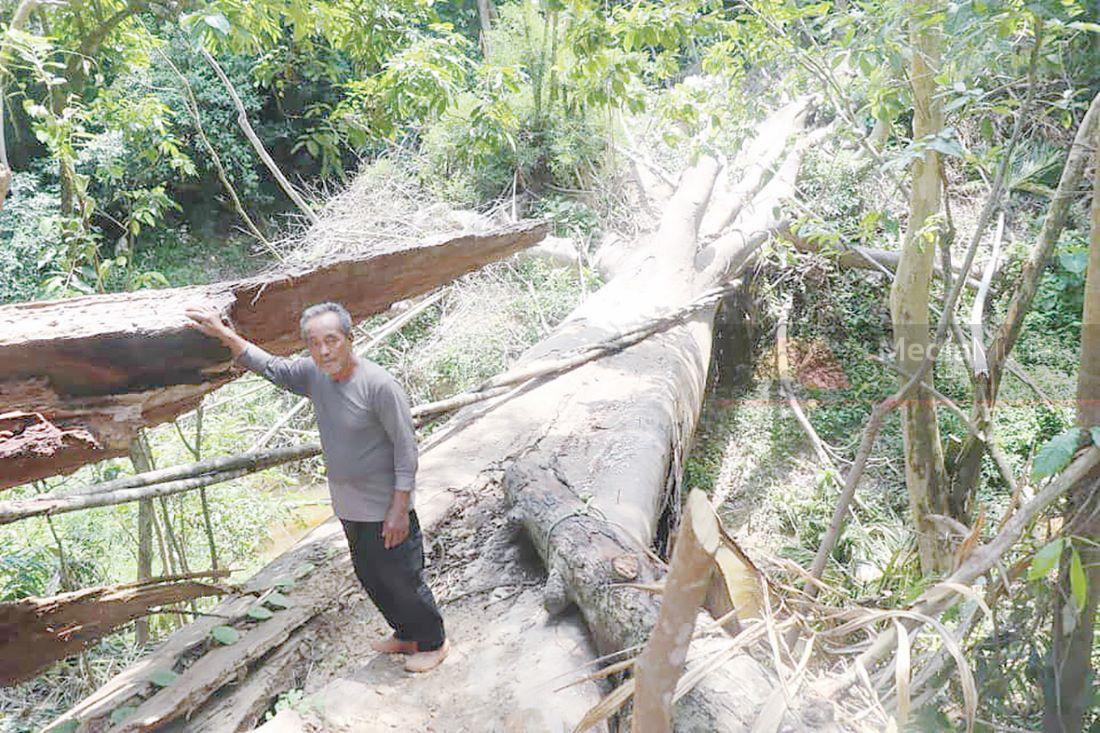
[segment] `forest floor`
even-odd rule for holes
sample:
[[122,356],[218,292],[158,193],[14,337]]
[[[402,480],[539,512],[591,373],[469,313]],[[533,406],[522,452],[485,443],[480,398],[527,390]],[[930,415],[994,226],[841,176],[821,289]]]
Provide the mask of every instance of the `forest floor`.
[[542,607],[541,589],[546,574],[519,527],[509,522],[502,495],[490,485],[479,500],[460,509],[426,535],[428,578],[442,609],[452,650],[443,664],[430,674],[412,675],[404,671],[401,656],[380,655],[370,650],[370,641],[388,636],[390,632],[377,610],[360,591],[327,613],[340,623],[325,623],[324,651],[299,688],[281,697],[263,731],[376,731],[407,730],[455,733],[519,733],[562,729],[567,721],[577,721],[599,697],[600,691],[593,683],[561,688],[586,672],[595,655],[583,624],[574,611],[552,619]]

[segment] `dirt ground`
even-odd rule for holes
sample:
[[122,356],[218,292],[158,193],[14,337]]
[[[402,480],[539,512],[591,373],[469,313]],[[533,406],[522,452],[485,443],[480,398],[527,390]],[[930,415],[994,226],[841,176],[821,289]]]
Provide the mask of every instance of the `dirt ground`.
[[315,641],[317,662],[296,694],[260,729],[268,733],[284,731],[421,731],[433,733],[560,733],[571,729],[604,692],[595,682],[565,687],[592,669],[595,654],[582,621],[575,611],[551,619],[542,607],[541,588],[545,573],[518,526],[509,522],[502,497],[490,486],[491,495],[462,508],[426,540],[430,583],[442,607],[452,651],[440,668],[421,676],[405,673],[401,656],[378,655],[369,649],[369,641],[389,634],[389,629],[364,593],[356,593],[330,613],[339,614],[345,622],[324,627],[341,629],[341,635]]

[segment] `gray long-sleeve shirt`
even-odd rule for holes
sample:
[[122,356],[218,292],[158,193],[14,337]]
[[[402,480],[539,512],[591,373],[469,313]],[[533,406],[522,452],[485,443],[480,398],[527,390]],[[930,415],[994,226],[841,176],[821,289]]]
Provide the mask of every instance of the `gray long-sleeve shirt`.
[[251,343],[237,359],[242,365],[281,387],[312,400],[317,419],[334,513],[342,519],[358,521],[382,521],[391,502],[394,490],[410,492],[409,508],[413,507],[418,452],[408,397],[399,382],[383,368],[361,357],[350,378],[342,382],[335,381],[318,368],[311,358],[286,358],[274,356]]

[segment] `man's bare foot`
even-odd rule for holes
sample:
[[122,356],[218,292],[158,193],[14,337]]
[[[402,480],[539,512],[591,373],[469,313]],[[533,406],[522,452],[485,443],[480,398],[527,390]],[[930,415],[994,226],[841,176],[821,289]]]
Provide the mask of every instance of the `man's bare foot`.
[[405,662],[405,670],[409,672],[420,673],[429,671],[440,665],[446,657],[449,651],[450,646],[448,640],[444,640],[443,645],[438,649],[429,651],[417,652],[408,656]]
[[386,654],[413,654],[417,653],[417,645],[415,641],[407,640],[401,640],[394,637],[390,637],[386,639],[373,641],[369,644],[373,650],[379,653]]

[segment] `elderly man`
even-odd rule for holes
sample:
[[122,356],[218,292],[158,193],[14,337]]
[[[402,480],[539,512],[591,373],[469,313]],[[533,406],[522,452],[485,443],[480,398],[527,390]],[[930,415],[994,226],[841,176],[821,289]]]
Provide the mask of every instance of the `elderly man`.
[[299,325],[311,358],[278,358],[240,337],[211,307],[195,307],[185,311],[198,330],[221,341],[239,363],[286,390],[310,398],[315,409],[334,512],[342,521],[357,577],[394,632],[392,637],[371,643],[378,653],[406,654],[405,670],[423,673],[441,664],[448,651],[441,614],[422,574],[424,563],[422,538],[413,502],[418,453],[407,394],[395,378],[378,365],[356,355],[352,349],[351,316],[341,304],[323,303],[305,309]]

